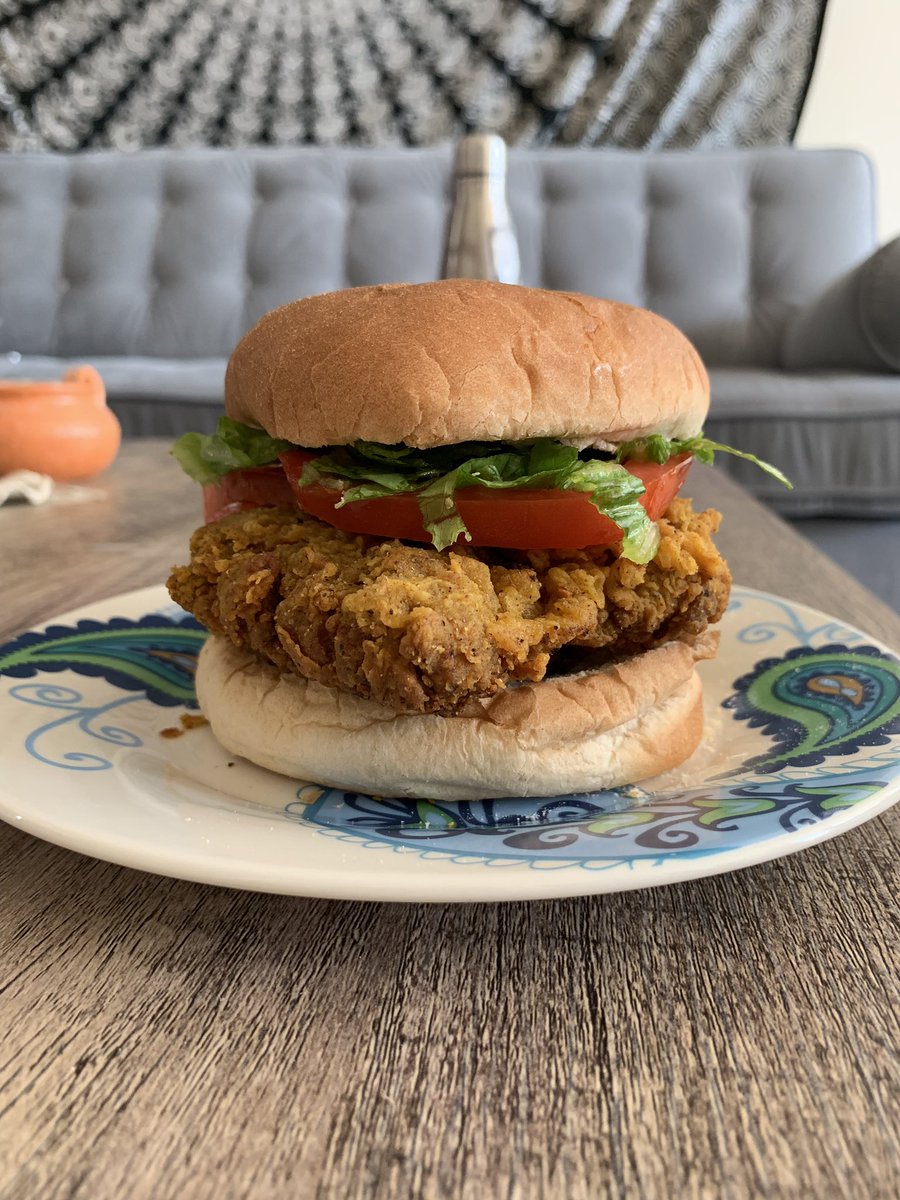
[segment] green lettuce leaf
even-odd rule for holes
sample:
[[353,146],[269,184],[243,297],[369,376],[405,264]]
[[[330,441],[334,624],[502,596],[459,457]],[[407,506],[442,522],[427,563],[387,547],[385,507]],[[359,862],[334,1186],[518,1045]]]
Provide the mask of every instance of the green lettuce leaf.
[[197,482],[204,485],[217,482],[224,474],[239,468],[265,466],[276,461],[279,453],[293,448],[291,443],[271,437],[262,430],[250,427],[223,416],[219,418],[216,432],[211,435],[187,433],[178,438],[170,451],[186,473]]
[[756,456],[708,439],[702,433],[692,438],[684,439],[670,439],[660,435],[651,435],[624,443],[617,449],[616,460],[620,462],[632,459],[663,464],[671,457],[688,451],[700,462],[708,465],[712,464],[716,453],[725,453],[751,462],[789,489],[793,489],[793,485],[779,469]]
[[[580,453],[576,448],[550,438],[527,443],[467,442],[425,450],[361,441],[324,452],[304,465],[301,487],[318,482],[335,490],[335,508],[360,501],[414,493],[435,548],[444,549],[470,536],[456,506],[456,491],[477,485],[493,489],[553,489],[584,492],[597,510],[623,529],[622,556],[640,564],[652,560],[659,546],[659,530],[638,501],[645,490],[643,483],[621,465],[630,458],[662,464],[675,455],[690,451],[700,462],[711,463],[716,453],[728,453],[751,461],[789,488],[791,484],[778,469],[751,455],[700,436],[678,440],[655,434],[626,442],[613,455],[591,450]],[[213,483],[232,470],[270,464],[293,445],[223,416],[214,435],[184,434],[171,451],[188,475],[201,484]]]
[[598,459],[582,460],[577,449],[551,439],[540,439],[531,444],[465,443],[423,451],[359,442],[318,457],[305,466],[301,486],[335,477],[353,484],[344,490],[336,507],[362,500],[415,492],[424,524],[438,550],[470,536],[456,506],[456,491],[477,485],[494,489],[547,488],[585,492],[593,505],[623,529],[622,556],[637,562],[649,562],[658,548],[659,532],[639,502],[645,486],[618,463]]

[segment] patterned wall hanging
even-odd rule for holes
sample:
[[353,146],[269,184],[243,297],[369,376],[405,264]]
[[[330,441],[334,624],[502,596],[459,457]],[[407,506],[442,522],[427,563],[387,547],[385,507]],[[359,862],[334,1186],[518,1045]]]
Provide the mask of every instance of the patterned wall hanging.
[[756,145],[789,142],[808,86],[825,0],[237,0],[0,0],[0,149],[72,150],[93,147],[284,144],[426,145],[475,129],[498,132],[513,144],[608,144],[633,147]]

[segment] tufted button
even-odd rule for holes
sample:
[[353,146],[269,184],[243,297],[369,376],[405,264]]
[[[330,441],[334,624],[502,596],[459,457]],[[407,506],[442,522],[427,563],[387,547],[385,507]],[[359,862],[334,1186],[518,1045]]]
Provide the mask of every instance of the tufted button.
[[756,208],[764,206],[772,201],[773,197],[766,186],[752,182],[747,194],[747,203],[749,207]]
[[541,178],[540,198],[545,203],[556,204],[566,202],[570,197],[570,193],[562,181],[546,172]]
[[258,172],[254,175],[253,184],[253,199],[255,203],[268,203],[277,198],[279,192],[277,181],[266,173]]
[[657,208],[665,208],[677,205],[682,198],[677,189],[670,180],[662,180],[651,175],[647,179],[645,193],[645,204],[650,207]]
[[378,185],[369,177],[352,171],[348,176],[346,194],[347,202],[353,204],[365,203],[374,200],[378,194]]
[[93,201],[94,197],[91,183],[87,177],[75,172],[70,178],[69,183],[67,200],[70,208],[77,208],[88,205]]
[[185,197],[185,189],[179,182],[167,176],[164,180],[161,196],[161,203],[168,206],[175,206],[181,203]]

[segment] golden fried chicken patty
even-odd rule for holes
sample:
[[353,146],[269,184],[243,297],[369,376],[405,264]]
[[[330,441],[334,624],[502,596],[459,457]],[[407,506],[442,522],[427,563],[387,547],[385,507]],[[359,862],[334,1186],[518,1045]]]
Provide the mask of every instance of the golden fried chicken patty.
[[344,533],[305,514],[274,508],[252,509],[198,529],[191,539],[191,564],[175,568],[167,584],[172,598],[211,630],[287,671],[380,702],[396,711],[455,715],[514,680],[541,680],[553,656],[568,646],[589,648],[592,663],[636,653],[675,639],[691,641],[725,612],[731,584],[729,569],[711,540],[721,518],[714,510],[694,514],[689,500],[675,499],[660,523],[662,543],[654,560],[642,566],[616,556],[612,549],[530,552],[461,548],[451,552]]

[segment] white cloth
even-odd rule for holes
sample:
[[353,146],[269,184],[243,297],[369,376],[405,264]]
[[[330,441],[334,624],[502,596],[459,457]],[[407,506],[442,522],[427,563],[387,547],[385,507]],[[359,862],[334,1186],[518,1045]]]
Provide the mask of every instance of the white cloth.
[[22,499],[33,505],[41,505],[49,500],[54,490],[55,485],[52,477],[30,470],[18,470],[0,477],[0,506],[11,500]]

